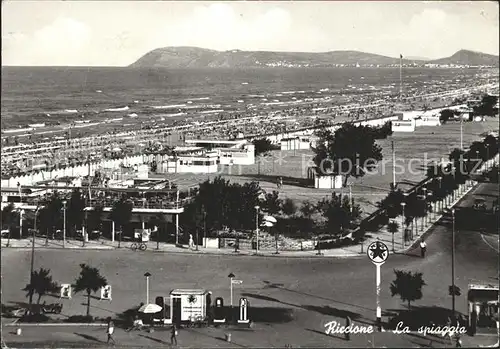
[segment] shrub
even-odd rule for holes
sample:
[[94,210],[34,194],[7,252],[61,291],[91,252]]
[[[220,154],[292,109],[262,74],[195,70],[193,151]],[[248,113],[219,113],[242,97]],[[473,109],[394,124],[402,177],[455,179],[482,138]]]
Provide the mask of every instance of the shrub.
[[47,322],[51,319],[49,317],[44,314],[32,314],[30,315],[26,315],[21,317],[19,321],[21,322],[32,323],[40,323]]

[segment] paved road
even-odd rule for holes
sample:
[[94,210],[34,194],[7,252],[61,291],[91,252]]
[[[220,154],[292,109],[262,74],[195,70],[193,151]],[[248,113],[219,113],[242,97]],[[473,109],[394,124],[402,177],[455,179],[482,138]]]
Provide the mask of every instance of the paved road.
[[[290,343],[295,346],[371,346],[368,341],[376,341],[375,346],[385,345],[391,347],[428,345],[430,339],[412,335],[396,335],[389,333],[353,336],[350,342],[324,334],[324,325],[331,320],[344,321],[345,314],[350,314],[355,323],[370,325],[375,318],[375,269],[365,256],[344,259],[288,258],[263,257],[133,253],[129,251],[40,250],[34,265],[50,268],[57,282],[72,282],[79,271],[78,264],[84,262],[97,266],[113,287],[113,302],[92,300],[92,315],[101,317],[114,316],[145,300],[144,272],[151,272],[151,297],[166,295],[174,288],[205,288],[213,291],[215,297],[221,296],[229,303],[229,281],[227,276],[231,271],[244,283],[235,287],[235,299],[244,296],[248,298],[256,315],[265,319],[256,324],[254,332],[234,332],[235,345],[248,346],[283,346]],[[433,230],[428,239],[428,256],[424,259],[418,258],[418,251],[411,251],[407,254],[391,255],[382,268],[381,303],[384,312],[406,307],[398,298],[391,297],[389,287],[394,278],[394,268],[423,272],[425,283],[422,300],[415,302],[416,306],[442,307],[451,308],[451,298],[448,294],[448,287],[451,283],[451,224],[444,218]],[[484,237],[478,232],[458,229],[456,236],[456,284],[464,291],[471,280],[496,281],[498,255],[493,242],[486,243]],[[26,301],[20,289],[28,282],[29,251],[5,250],[2,254],[2,290],[4,303]],[[47,337],[47,329],[26,328],[23,336],[17,337],[7,332],[6,341],[21,342],[25,339],[47,338],[48,343],[91,343],[98,346],[102,344],[80,334],[88,334],[85,329],[61,329],[50,332],[52,337]],[[206,329],[183,332],[183,345],[198,346],[231,346],[220,339],[225,331],[221,329]],[[152,338],[118,331],[117,337],[121,343],[138,346],[151,345],[167,346],[168,339],[165,333],[143,334]],[[482,195],[492,201],[495,194],[492,185],[482,184],[461,202],[459,206],[471,205],[475,196]],[[63,315],[84,314],[83,296],[77,295],[71,300],[64,300]],[[456,301],[457,311],[466,312],[465,294]],[[103,340],[105,336],[100,329],[95,336]],[[448,345],[439,340],[431,346]]]

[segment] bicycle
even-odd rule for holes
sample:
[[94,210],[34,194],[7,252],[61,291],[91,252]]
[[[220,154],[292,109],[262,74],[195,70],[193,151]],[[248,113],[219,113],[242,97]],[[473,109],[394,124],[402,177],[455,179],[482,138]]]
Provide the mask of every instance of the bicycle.
[[196,316],[190,316],[188,320],[187,327],[188,328],[199,328],[204,327],[207,325],[206,322],[206,318],[200,315]]
[[138,248],[141,251],[145,251],[147,249],[147,245],[144,243],[137,243],[135,242],[131,244],[130,248],[134,251],[136,251]]

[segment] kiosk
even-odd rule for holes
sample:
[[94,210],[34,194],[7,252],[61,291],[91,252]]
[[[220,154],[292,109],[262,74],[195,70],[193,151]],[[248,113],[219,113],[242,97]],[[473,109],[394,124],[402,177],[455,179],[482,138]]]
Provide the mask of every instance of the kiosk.
[[207,316],[207,297],[210,297],[209,292],[202,289],[176,289],[170,292],[170,316],[171,322],[179,325],[183,322],[193,321],[198,318],[205,319]]
[[497,285],[474,283],[468,284],[468,296],[467,294],[469,313],[469,328],[472,334],[479,333],[497,333],[499,324],[498,319],[499,310],[498,301],[499,286]]

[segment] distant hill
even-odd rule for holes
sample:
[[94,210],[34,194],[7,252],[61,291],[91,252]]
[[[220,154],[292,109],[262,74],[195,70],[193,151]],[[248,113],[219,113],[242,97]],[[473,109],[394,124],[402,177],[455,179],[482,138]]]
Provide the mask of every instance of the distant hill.
[[472,51],[466,50],[461,50],[449,57],[430,61],[427,63],[438,64],[457,64],[473,66],[487,65],[488,66],[499,66],[499,56],[492,55],[479,52]]
[[[293,52],[251,51],[232,50],[226,51],[219,51],[193,47],[167,47],[153,50],[146,54],[136,61],[129,67],[141,67],[152,68],[156,67],[167,68],[225,68],[272,67],[320,67],[343,66],[378,66],[399,65],[399,58],[390,57],[357,51],[334,51],[319,53]],[[432,61],[403,59],[403,63],[421,65],[428,62],[432,63],[440,61],[447,62],[451,59],[455,59],[456,64],[471,64],[465,62],[469,60],[475,63],[471,65],[494,65],[492,57],[496,57],[496,63],[498,67],[498,57],[466,51],[460,51],[451,57]],[[461,52],[471,52],[471,54],[461,54]],[[435,63],[439,64],[450,64],[448,63]],[[477,63],[481,61],[486,63]]]

